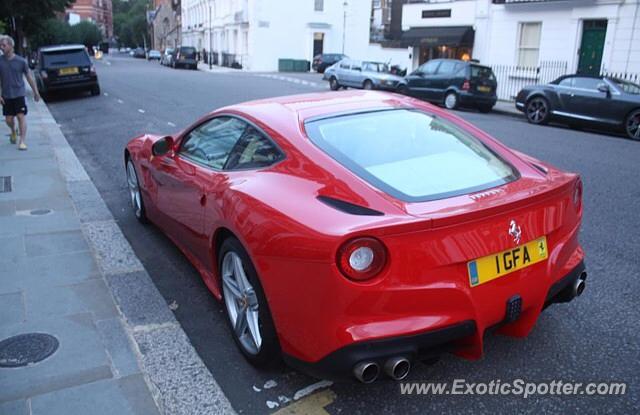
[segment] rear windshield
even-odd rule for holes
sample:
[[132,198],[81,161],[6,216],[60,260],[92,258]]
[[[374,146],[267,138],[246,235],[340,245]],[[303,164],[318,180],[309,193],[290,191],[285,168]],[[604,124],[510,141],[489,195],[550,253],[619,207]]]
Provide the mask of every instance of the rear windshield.
[[472,65],[470,66],[471,70],[471,78],[478,78],[494,80],[496,79],[491,69],[492,68],[482,66]]
[[440,199],[483,190],[509,182],[518,178],[516,170],[501,159],[478,139],[445,120],[423,112],[403,109],[371,112],[310,121],[305,124],[307,134],[316,145],[345,167],[372,185],[398,199],[409,202],[416,202]]
[[194,58],[196,53],[196,52],[195,48],[191,47],[181,47],[180,50],[180,54],[185,58]]
[[42,52],[43,66],[50,67],[79,66],[87,66],[91,64],[88,55],[85,50],[68,50],[60,51]]

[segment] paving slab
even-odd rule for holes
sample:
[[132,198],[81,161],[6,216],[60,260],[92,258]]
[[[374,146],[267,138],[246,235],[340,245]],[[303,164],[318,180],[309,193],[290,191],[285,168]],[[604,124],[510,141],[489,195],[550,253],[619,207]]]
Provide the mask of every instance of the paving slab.
[[22,292],[16,292],[12,293],[0,294],[0,326],[10,325],[24,322],[26,317],[24,301]]
[[133,351],[133,345],[122,322],[119,318],[114,317],[109,319],[96,321],[96,325],[112,363],[112,369],[115,377],[123,377],[138,373],[140,373],[140,368],[136,356]]
[[53,232],[37,234],[32,234],[24,236],[24,241],[27,255],[31,257],[52,255],[88,251],[90,251],[83,234],[79,229],[75,231],[71,231]]
[[80,414],[103,415],[160,415],[146,388],[142,375],[134,375],[125,378],[104,380],[37,396],[31,399],[31,415],[59,415]]

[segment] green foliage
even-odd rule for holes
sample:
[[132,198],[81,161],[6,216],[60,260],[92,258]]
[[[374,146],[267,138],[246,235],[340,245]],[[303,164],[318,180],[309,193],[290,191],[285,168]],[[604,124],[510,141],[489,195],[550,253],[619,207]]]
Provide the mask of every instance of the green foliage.
[[21,44],[21,38],[25,35],[34,35],[41,30],[46,21],[55,16],[56,12],[63,12],[76,0],[0,0],[0,20],[4,25],[7,32],[14,36],[18,49]]
[[120,46],[127,46],[131,47],[142,46],[145,42],[149,43],[148,28],[146,17],[147,10],[152,7],[152,3],[148,0],[131,0],[127,1],[121,0],[113,0],[113,11],[114,33]]
[[93,22],[83,21],[70,27],[66,22],[53,18],[43,22],[40,30],[33,35],[29,37],[30,44],[33,50],[43,46],[59,44],[78,43],[90,47],[97,45],[102,39],[102,34],[99,28]]

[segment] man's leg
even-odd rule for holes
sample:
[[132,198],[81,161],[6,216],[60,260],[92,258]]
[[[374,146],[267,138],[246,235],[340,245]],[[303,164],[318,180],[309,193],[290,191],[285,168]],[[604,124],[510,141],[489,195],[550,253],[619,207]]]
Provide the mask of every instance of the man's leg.
[[17,115],[19,127],[20,138],[19,145],[19,149],[23,150],[26,149],[26,142],[25,144],[27,130],[26,119],[26,115],[23,113],[18,113]]
[[16,141],[15,122],[14,121],[15,116],[9,115],[5,116],[6,125],[10,128],[10,140],[13,145],[14,143],[15,145]]

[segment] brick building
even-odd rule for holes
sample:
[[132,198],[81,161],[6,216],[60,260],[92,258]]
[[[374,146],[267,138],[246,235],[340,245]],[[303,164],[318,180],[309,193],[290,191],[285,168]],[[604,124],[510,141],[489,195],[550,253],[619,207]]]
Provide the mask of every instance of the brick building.
[[65,11],[70,24],[78,23],[80,21],[88,20],[93,22],[98,26],[105,36],[105,37],[109,39],[113,37],[113,21],[112,0],[75,0],[72,6]]

